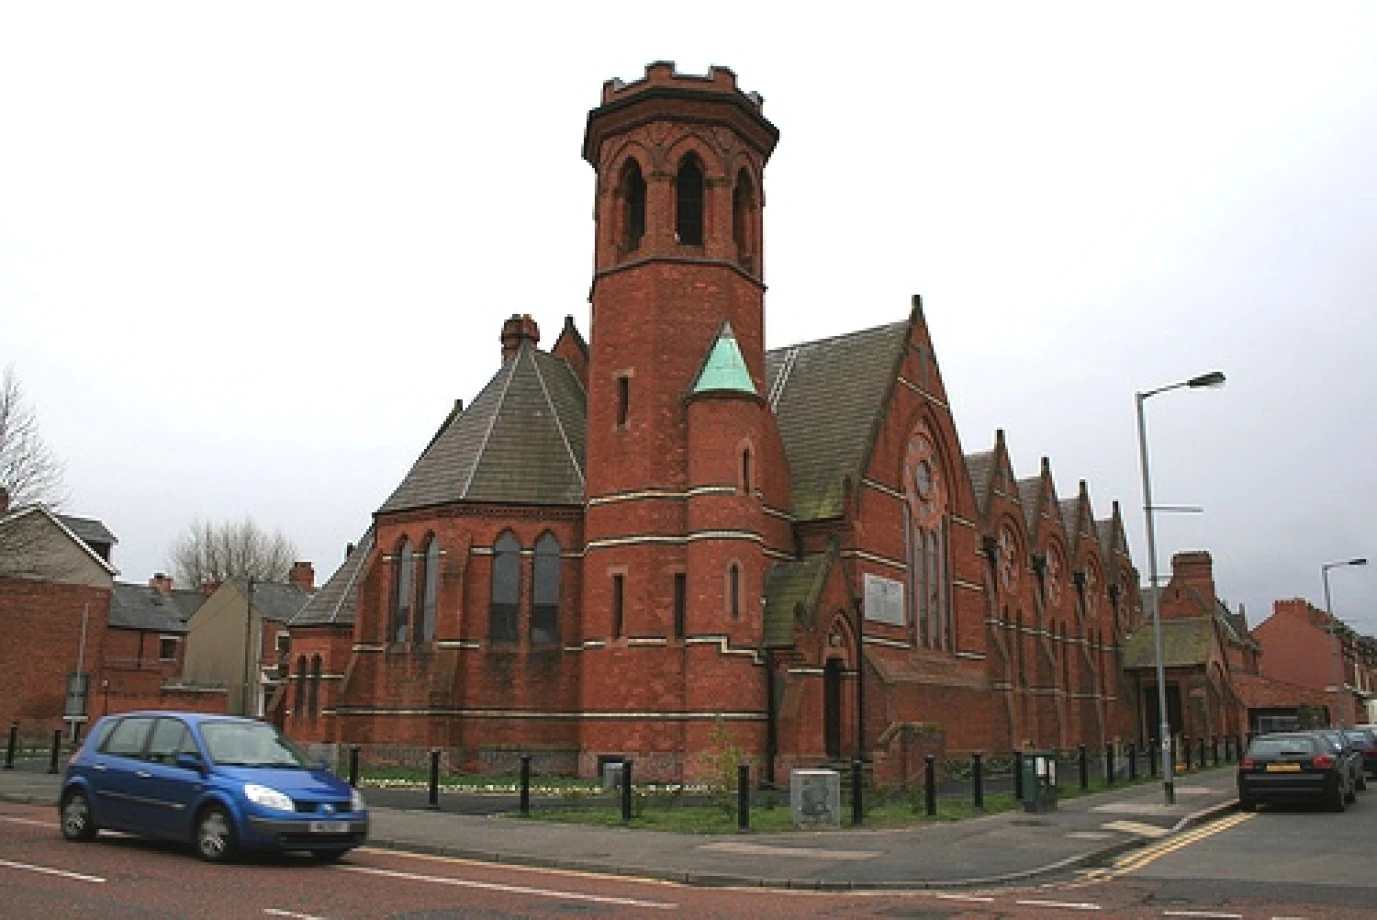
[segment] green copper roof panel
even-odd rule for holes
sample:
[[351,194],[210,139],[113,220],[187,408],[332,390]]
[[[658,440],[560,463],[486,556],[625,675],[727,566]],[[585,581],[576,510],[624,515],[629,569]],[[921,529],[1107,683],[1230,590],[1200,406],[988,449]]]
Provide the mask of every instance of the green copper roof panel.
[[693,388],[692,393],[717,392],[737,392],[758,394],[729,323],[724,325],[703,368]]

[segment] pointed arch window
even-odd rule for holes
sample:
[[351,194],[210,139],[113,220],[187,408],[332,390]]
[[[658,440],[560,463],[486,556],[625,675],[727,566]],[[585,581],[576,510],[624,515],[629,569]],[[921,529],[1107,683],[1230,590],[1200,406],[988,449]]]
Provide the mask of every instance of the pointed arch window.
[[907,588],[908,605],[916,643],[924,648],[954,650],[954,641],[950,594],[950,574],[948,553],[949,499],[943,476],[940,471],[934,441],[925,428],[920,428],[910,439],[905,458],[903,476],[905,489]]
[[628,252],[638,249],[646,229],[646,184],[638,162],[633,159],[628,159],[622,170],[620,185],[622,204],[622,215],[623,246]]
[[427,539],[422,559],[422,604],[418,640],[424,642],[432,641],[435,636],[437,609],[440,551],[438,539],[433,535]]
[[754,242],[757,237],[754,224],[757,212],[756,208],[754,187],[749,172],[743,168],[738,173],[732,196],[733,238],[736,248],[738,262],[749,271],[754,271]]
[[319,695],[322,672],[322,657],[318,654],[312,657],[311,664],[310,682],[308,690],[308,696],[307,709],[310,717],[313,719],[319,715]]
[[403,538],[393,558],[393,589],[391,601],[391,623],[389,633],[391,641],[395,643],[403,643],[408,640],[413,590],[414,553],[409,539]]
[[520,564],[521,546],[514,534],[507,530],[499,538],[494,548],[490,614],[490,642],[516,642],[518,637],[517,625],[520,591]]
[[561,571],[561,549],[558,539],[547,531],[537,542],[535,548],[533,583],[533,603],[530,628],[530,643],[535,644],[551,644],[559,641],[559,610]]
[[704,176],[702,167],[697,157],[691,153],[681,162],[676,179],[676,235],[679,243],[689,245],[702,245],[704,232]]

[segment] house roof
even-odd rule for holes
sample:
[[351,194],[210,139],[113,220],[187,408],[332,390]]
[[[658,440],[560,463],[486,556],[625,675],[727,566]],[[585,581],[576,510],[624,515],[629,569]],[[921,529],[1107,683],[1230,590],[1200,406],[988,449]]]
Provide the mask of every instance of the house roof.
[[[300,611],[312,596],[298,585],[257,581],[253,581],[251,593],[252,605],[262,619],[286,623]],[[232,580],[236,589],[241,595],[248,596],[248,583],[246,579],[237,577]]]
[[[1208,662],[1214,634],[1212,617],[1203,617],[1162,619],[1163,667],[1186,667],[1203,665]],[[1153,668],[1156,664],[1155,630],[1149,621],[1133,632],[1125,641],[1123,652],[1123,667],[1127,670]]]
[[288,622],[289,628],[313,626],[338,625],[343,626],[352,625],[356,615],[359,585],[366,560],[372,552],[374,544],[374,530],[370,527],[340,567],[315,594]]
[[765,647],[788,647],[793,644],[796,622],[811,619],[835,558],[835,552],[828,551],[798,560],[777,563],[768,572],[765,583],[764,642]]
[[1036,533],[1036,528],[1042,482],[1041,477],[1031,477],[1018,480],[1016,484],[1020,503],[1024,511],[1026,521],[1030,534]]
[[88,544],[96,543],[100,544],[115,545],[118,541],[114,534],[100,521],[95,519],[59,514],[55,516],[75,535]]
[[586,490],[583,471],[586,422],[586,394],[567,362],[524,344],[513,359],[507,361],[466,409],[453,414],[379,511],[383,513],[460,501],[530,504],[582,504]]
[[198,589],[174,589],[169,595],[151,586],[116,582],[113,586],[109,618],[109,626],[172,633],[185,633],[188,629],[186,621],[206,600],[206,594]]
[[991,480],[995,466],[996,456],[995,449],[966,455],[964,459],[971,481],[973,490],[978,507],[982,514],[988,513]]
[[724,323],[691,391],[695,394],[710,392],[736,392],[758,395],[729,322]]
[[113,542],[115,538],[100,522],[89,519],[57,515],[43,504],[33,504],[11,510],[0,515],[0,528],[12,526],[26,517],[40,517],[46,519],[60,531],[91,559],[113,576],[119,573],[104,556],[94,550],[90,542],[74,531],[67,521],[72,521],[92,534],[103,533]]
[[910,335],[910,323],[906,321],[767,352],[766,363],[768,402],[774,412],[790,469],[795,519],[803,521],[840,517],[843,512],[844,483],[859,484],[875,427],[886,406],[886,398]]

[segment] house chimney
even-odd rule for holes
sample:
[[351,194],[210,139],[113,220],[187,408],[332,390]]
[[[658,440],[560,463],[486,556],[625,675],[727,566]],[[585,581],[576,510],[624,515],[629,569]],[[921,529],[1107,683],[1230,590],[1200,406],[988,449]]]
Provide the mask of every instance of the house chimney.
[[289,575],[289,582],[307,593],[315,593],[313,564],[308,561],[297,561],[293,565]]
[[523,344],[529,342],[533,347],[539,343],[539,327],[529,314],[514,314],[504,322],[501,335],[502,361],[504,365],[515,358]]
[[148,583],[149,587],[155,589],[164,595],[171,595],[173,588],[173,579],[164,573],[159,572],[154,574]]
[[1172,558],[1172,573],[1171,586],[1178,589],[1195,588],[1208,604],[1214,605],[1217,601],[1216,591],[1213,576],[1211,554],[1207,551],[1188,551],[1175,554]]

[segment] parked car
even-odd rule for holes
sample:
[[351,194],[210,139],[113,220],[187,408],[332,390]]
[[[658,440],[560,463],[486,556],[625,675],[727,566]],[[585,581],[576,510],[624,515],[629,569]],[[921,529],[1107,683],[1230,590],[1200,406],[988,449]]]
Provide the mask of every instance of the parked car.
[[1350,742],[1360,752],[1365,772],[1372,777],[1377,778],[1377,728],[1366,726],[1358,726],[1344,731]]
[[1336,728],[1314,730],[1318,734],[1327,739],[1334,748],[1349,771],[1353,788],[1357,791],[1365,791],[1367,787],[1367,779],[1361,750],[1350,741],[1344,730]]
[[68,841],[89,841],[104,829],[191,843],[200,857],[211,862],[230,861],[241,851],[307,851],[320,861],[335,861],[367,839],[369,816],[362,796],[318,762],[312,762],[302,750],[271,724],[250,719],[183,712],[149,711],[101,718],[66,766],[59,802],[61,832]]
[[1314,801],[1326,804],[1335,811],[1341,811],[1356,798],[1351,772],[1331,740],[1316,732],[1307,731],[1269,734],[1256,737],[1250,744],[1237,769],[1237,784],[1240,806],[1245,811],[1254,811],[1259,804],[1280,801]]

